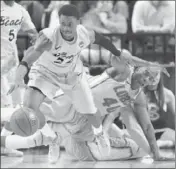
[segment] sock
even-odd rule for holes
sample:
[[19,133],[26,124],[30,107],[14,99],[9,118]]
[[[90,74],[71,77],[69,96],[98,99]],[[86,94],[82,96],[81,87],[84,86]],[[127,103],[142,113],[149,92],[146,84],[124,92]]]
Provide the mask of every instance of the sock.
[[4,126],[1,132],[1,136],[7,136],[12,134],[14,132],[7,130]]
[[96,128],[93,126],[92,127],[94,134],[97,135],[103,131],[103,128],[101,124],[100,127]]
[[[33,147],[29,145],[28,141],[28,137],[23,137],[16,135],[9,135],[11,136],[7,136],[5,142],[5,147],[11,149],[15,149],[28,148]],[[35,143],[34,141],[34,145],[35,147]]]

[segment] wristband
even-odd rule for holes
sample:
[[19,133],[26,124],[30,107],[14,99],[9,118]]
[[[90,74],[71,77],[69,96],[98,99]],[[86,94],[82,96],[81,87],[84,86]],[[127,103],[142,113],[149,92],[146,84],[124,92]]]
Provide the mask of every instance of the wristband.
[[28,72],[30,70],[26,61],[21,61],[19,65],[22,65],[26,67]]

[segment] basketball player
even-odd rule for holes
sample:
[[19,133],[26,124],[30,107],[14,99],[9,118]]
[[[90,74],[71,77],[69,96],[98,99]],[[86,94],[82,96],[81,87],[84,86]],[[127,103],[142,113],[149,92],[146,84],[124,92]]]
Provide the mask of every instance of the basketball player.
[[83,26],[79,25],[79,16],[77,8],[73,5],[64,5],[59,11],[59,15],[60,25],[56,28],[47,28],[41,31],[39,36],[30,55],[26,56],[20,64],[18,68],[16,77],[15,84],[12,88],[12,90],[23,84],[23,79],[32,63],[34,63],[30,70],[29,77],[30,79],[28,85],[31,89],[26,90],[26,93],[24,102],[24,106],[34,109],[38,116],[40,120],[40,128],[44,127],[45,121],[44,117],[39,110],[39,106],[43,101],[45,97],[52,99],[55,94],[56,90],[60,88],[69,96],[78,112],[86,114],[89,120],[92,125],[94,132],[96,136],[96,141],[103,155],[110,151],[109,141],[103,132],[101,122],[98,116],[98,111],[94,104],[93,99],[90,88],[89,88],[81,60],[80,61],[79,53],[91,43],[98,44],[110,51],[116,56],[120,57],[128,57],[128,55],[126,56],[123,51],[118,51],[115,47],[110,41],[99,34],[92,31],[88,32]]
[[163,82],[162,75],[160,71],[158,71],[158,74],[156,78],[156,82],[144,88],[144,91],[147,97],[148,105],[148,111],[150,115],[150,118],[154,127],[157,141],[159,147],[165,148],[174,147],[175,145],[175,97],[171,90],[170,90],[165,87],[164,88]]
[[[17,50],[16,39],[17,41],[17,35],[20,29],[21,29],[29,35],[32,43],[34,42],[36,38],[37,32],[33,23],[32,22],[30,17],[28,13],[22,6],[18,4],[13,0],[3,0],[5,1],[1,1],[1,17],[0,15],[1,21],[1,108],[10,107],[16,106],[17,104],[22,102],[22,94],[19,90],[15,91],[12,95],[7,96],[7,92],[9,89],[12,82],[13,84],[17,66],[19,65],[19,60]],[[6,135],[6,130],[3,128],[1,135]],[[20,155],[23,153],[15,151],[15,153]]]
[[14,80],[15,74],[16,69],[19,64],[19,60],[18,56],[16,43],[17,37],[17,35],[20,29],[21,29],[29,34],[33,42],[36,38],[37,32],[33,23],[32,22],[30,17],[28,13],[22,6],[18,4],[13,0],[3,0],[5,1],[1,1],[1,17],[0,15],[1,21],[1,86],[1,107],[5,107],[9,106],[11,107],[16,106],[17,103],[22,101],[23,100],[17,101],[18,100],[22,98],[18,95],[20,95],[17,90],[15,94],[14,92],[11,97],[6,95],[8,90],[9,90],[11,84]]

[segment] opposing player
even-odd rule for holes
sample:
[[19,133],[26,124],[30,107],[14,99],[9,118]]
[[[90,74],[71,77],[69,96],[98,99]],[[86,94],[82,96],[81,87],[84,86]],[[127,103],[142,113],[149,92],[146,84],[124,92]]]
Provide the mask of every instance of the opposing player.
[[33,42],[36,38],[37,32],[33,23],[32,22],[30,17],[28,13],[22,6],[18,4],[13,0],[3,0],[5,1],[1,1],[1,17],[0,15],[1,21],[1,107],[11,107],[16,106],[17,103],[22,101],[21,99],[19,91],[17,91],[11,95],[7,97],[7,92],[9,89],[12,82],[13,84],[17,66],[19,65],[19,60],[17,50],[16,39],[17,41],[17,35],[20,29],[28,33],[32,40]]
[[52,99],[55,94],[56,90],[60,88],[69,96],[78,112],[86,114],[89,120],[92,125],[94,132],[96,136],[96,140],[103,155],[109,152],[109,142],[105,135],[102,131],[102,127],[100,119],[98,116],[98,111],[94,104],[92,95],[85,74],[83,70],[83,66],[79,56],[79,53],[91,43],[99,44],[108,50],[112,52],[115,56],[119,56],[123,57],[124,53],[116,49],[114,45],[108,40],[99,34],[93,31],[88,32],[83,26],[79,25],[79,16],[77,8],[73,5],[65,5],[59,10],[60,24],[58,27],[53,29],[47,28],[41,31],[39,36],[30,55],[26,56],[20,64],[19,69],[18,67],[14,88],[16,88],[23,83],[23,79],[32,63],[36,61],[31,68],[29,75],[30,79],[28,85],[30,89],[26,91],[24,106],[34,109],[37,113],[40,120],[41,127],[43,127],[45,123],[45,120],[42,114],[39,110],[39,106],[43,101],[46,96],[51,99]]
[[159,147],[164,148],[174,147],[175,145],[175,97],[173,93],[168,89],[164,86],[162,76],[162,74],[159,70],[157,75],[155,83],[144,88],[144,91],[147,97],[148,104],[148,111],[150,115],[150,118],[154,127],[157,141]]

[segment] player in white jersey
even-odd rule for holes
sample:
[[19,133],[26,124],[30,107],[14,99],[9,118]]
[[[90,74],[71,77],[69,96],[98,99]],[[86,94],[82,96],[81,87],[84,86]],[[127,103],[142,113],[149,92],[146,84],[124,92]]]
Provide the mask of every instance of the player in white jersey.
[[33,42],[36,38],[35,35],[36,37],[37,32],[33,23],[32,22],[28,13],[22,6],[16,3],[12,0],[9,0],[5,1],[1,1],[1,14],[0,18],[1,26],[1,107],[5,107],[8,105],[12,106],[18,103],[15,101],[20,98],[18,93],[13,93],[11,97],[6,95],[8,90],[9,90],[11,83],[13,83],[17,66],[19,65],[19,61],[18,57],[16,41],[17,39],[17,35],[20,29],[21,29],[26,32],[29,33],[32,38]]
[[98,111],[94,104],[92,95],[85,74],[83,70],[83,66],[79,55],[82,50],[92,43],[98,44],[102,46],[110,51],[116,56],[124,56],[129,57],[129,56],[118,50],[115,47],[110,41],[99,34],[93,31],[88,32],[83,26],[79,25],[79,16],[77,8],[73,5],[64,5],[59,11],[60,22],[59,26],[53,29],[47,28],[41,31],[39,37],[36,42],[34,46],[28,54],[23,60],[18,68],[14,88],[17,88],[18,86],[23,84],[23,78],[27,72],[27,68],[30,67],[33,62],[36,61],[31,68],[29,75],[29,81],[28,86],[30,86],[30,89],[26,91],[24,106],[34,109],[40,121],[40,127],[43,127],[45,123],[45,120],[42,114],[39,110],[39,106],[43,101],[46,96],[52,99],[56,91],[60,88],[69,96],[78,112],[86,114],[93,128],[96,135],[96,140],[103,153],[104,150],[109,153],[109,142],[108,140],[102,131],[102,127],[100,119],[98,116]]

